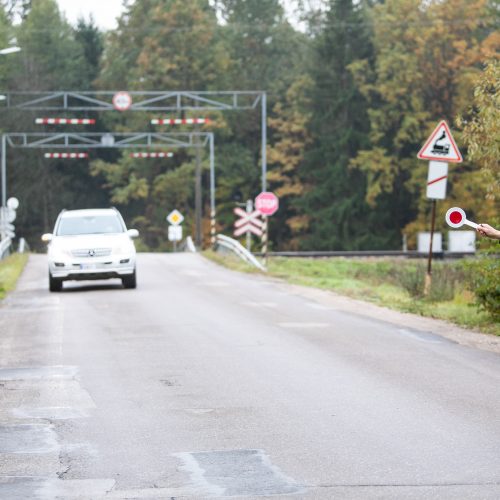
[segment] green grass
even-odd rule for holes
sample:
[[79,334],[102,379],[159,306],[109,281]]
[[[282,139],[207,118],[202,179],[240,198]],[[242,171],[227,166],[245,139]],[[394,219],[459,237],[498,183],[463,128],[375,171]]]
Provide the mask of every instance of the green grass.
[[[268,275],[282,279],[294,284],[334,291],[345,296],[367,301],[396,310],[413,313],[428,317],[447,320],[458,325],[491,334],[500,335],[500,325],[487,313],[479,310],[475,303],[475,296],[465,287],[466,272],[460,261],[433,262],[432,287],[429,296],[424,297],[423,286],[426,269],[426,262],[419,260],[388,258],[333,258],[309,259],[276,257],[268,260]],[[238,271],[249,272],[259,272],[233,256],[222,256],[213,252],[204,252],[206,256],[222,265]]]
[[0,300],[4,298],[7,293],[15,288],[18,279],[25,266],[28,259],[28,254],[24,253],[23,254],[15,253],[0,261]]

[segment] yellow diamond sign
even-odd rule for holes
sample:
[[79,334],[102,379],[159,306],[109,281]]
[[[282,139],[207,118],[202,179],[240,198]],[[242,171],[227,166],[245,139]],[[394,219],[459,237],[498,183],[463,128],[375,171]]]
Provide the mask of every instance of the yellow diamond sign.
[[171,224],[175,226],[176,226],[182,223],[184,219],[183,215],[177,210],[175,208],[166,218],[167,221]]

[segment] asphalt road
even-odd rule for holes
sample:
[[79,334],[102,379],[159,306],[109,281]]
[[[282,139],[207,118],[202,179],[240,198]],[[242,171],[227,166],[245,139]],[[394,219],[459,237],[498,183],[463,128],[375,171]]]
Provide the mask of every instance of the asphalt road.
[[376,320],[321,304],[274,280],[227,271],[195,254],[140,254],[137,290],[123,290],[119,281],[68,283],[61,293],[48,293],[45,256],[32,256],[17,289],[0,306],[0,498],[99,499],[266,497],[317,499],[500,499],[500,355],[457,344],[437,335]]

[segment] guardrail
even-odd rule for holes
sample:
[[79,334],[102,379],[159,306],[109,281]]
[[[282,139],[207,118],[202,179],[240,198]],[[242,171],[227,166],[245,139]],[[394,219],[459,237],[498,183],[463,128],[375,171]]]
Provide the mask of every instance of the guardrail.
[[[310,258],[339,257],[391,257],[414,258],[428,258],[428,252],[406,251],[398,251],[383,250],[379,251],[286,251],[268,252],[268,256],[273,257],[287,257]],[[433,252],[433,258],[454,259],[466,257],[472,257],[476,254],[473,252]],[[259,256],[263,256],[261,252],[257,252],[252,255]]]
[[255,256],[246,249],[237,241],[229,237],[219,234],[216,238],[216,245],[226,248],[233,252],[243,260],[252,265],[253,265],[262,271],[266,272],[266,268],[255,258]]
[[5,238],[0,241],[0,260],[9,255],[10,248],[13,241],[9,238]]

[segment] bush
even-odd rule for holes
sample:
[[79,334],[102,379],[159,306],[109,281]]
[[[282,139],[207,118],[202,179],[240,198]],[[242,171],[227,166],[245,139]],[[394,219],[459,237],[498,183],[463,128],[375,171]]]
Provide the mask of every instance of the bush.
[[[429,294],[426,298],[427,301],[434,302],[440,302],[453,300],[457,290],[463,282],[465,273],[462,268],[454,263],[450,263],[434,262],[432,269],[432,282]],[[424,298],[424,293],[425,279],[427,272],[427,263],[420,262],[415,265],[408,264],[404,266],[400,266],[395,273],[395,284],[400,286],[406,290],[412,298]]]
[[395,283],[397,283],[408,292],[411,297],[418,298],[422,297],[424,293],[424,286],[426,271],[425,265],[420,263],[415,266],[409,265],[406,267],[401,266],[395,273]]
[[469,289],[475,294],[477,306],[490,314],[494,320],[500,320],[500,258],[487,256],[477,260],[464,262],[464,267],[467,272],[467,284]]

